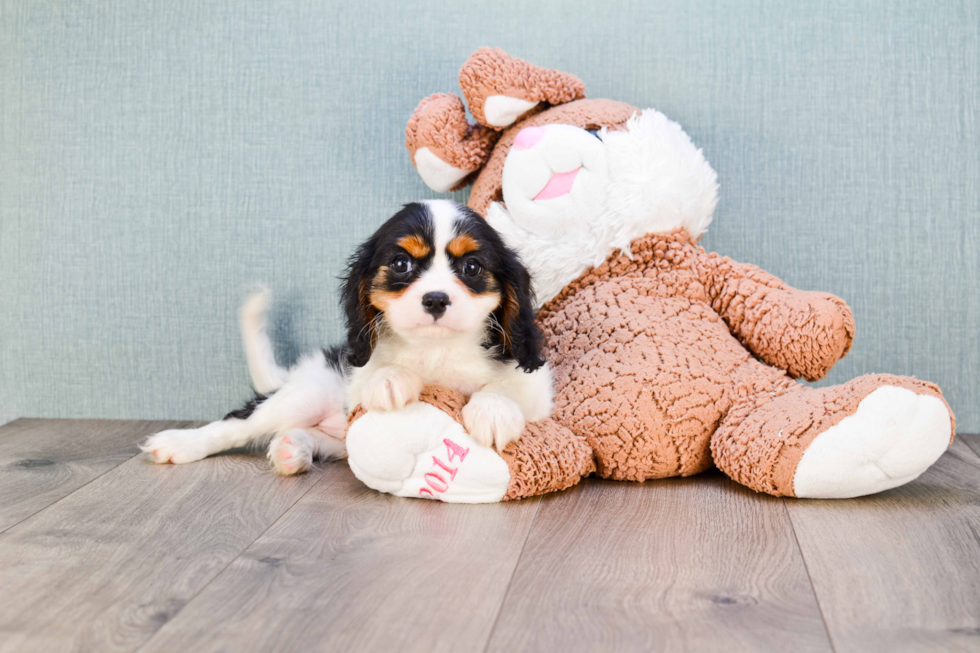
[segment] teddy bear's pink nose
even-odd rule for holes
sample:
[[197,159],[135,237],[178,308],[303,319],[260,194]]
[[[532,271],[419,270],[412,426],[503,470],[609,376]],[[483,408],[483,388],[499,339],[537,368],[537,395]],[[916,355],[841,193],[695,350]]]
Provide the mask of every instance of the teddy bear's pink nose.
[[545,128],[536,126],[522,129],[516,136],[513,147],[518,150],[525,150],[530,149],[536,145],[543,137],[545,133]]

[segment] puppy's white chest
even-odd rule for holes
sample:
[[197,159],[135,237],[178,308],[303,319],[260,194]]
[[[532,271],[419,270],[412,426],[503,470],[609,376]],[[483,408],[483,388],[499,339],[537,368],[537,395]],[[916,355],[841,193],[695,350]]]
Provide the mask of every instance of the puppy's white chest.
[[495,362],[487,356],[486,352],[481,346],[468,344],[462,346],[446,345],[442,346],[406,347],[397,352],[392,363],[414,371],[422,377],[426,384],[438,384],[455,390],[469,396],[489,383],[494,373]]

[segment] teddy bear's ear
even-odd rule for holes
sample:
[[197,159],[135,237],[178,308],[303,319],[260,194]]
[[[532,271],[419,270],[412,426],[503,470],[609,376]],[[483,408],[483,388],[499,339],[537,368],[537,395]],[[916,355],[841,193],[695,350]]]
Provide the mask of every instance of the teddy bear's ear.
[[405,133],[407,146],[413,163],[425,183],[434,191],[444,192],[461,188],[469,182],[468,178],[486,162],[500,133],[467,122],[463,102],[456,95],[440,93],[424,99],[418,106],[409,120]]
[[561,104],[586,97],[584,84],[575,76],[555,70],[545,69],[509,55],[501,49],[484,47],[472,54],[460,71],[460,84],[472,115],[481,124],[492,129],[501,130],[509,126],[542,103],[552,105]]

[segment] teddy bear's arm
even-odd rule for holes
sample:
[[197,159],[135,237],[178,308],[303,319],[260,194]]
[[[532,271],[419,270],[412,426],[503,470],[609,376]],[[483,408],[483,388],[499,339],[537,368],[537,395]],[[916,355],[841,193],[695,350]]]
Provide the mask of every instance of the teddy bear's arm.
[[851,349],[855,328],[852,313],[844,301],[828,293],[802,291],[791,287],[779,279],[753,265],[741,264],[726,257],[711,255],[708,260],[709,286],[713,308],[723,317],[732,333],[758,358],[785,371],[794,377],[813,381],[821,379]]

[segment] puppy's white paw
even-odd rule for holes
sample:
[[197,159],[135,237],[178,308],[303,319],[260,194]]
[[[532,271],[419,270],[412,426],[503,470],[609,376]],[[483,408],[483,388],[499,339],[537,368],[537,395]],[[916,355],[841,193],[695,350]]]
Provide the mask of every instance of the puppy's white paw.
[[510,398],[491,392],[475,392],[461,412],[463,423],[469,435],[482,445],[487,446],[495,445],[497,451],[501,451],[508,444],[519,439],[525,427],[525,420],[519,404]]
[[285,476],[303,473],[309,470],[311,466],[315,444],[312,436],[305,431],[299,429],[295,429],[282,433],[271,441],[268,453],[268,457],[276,473]]
[[169,430],[161,432],[149,437],[140,447],[141,450],[150,454],[156,463],[173,463],[178,464],[192,462],[203,459],[208,454],[204,444],[204,436],[199,429],[188,429],[186,430]]
[[378,369],[367,381],[361,391],[361,403],[364,409],[387,411],[400,409],[409,403],[417,400],[424,386],[422,379],[416,373],[401,367],[387,366]]

